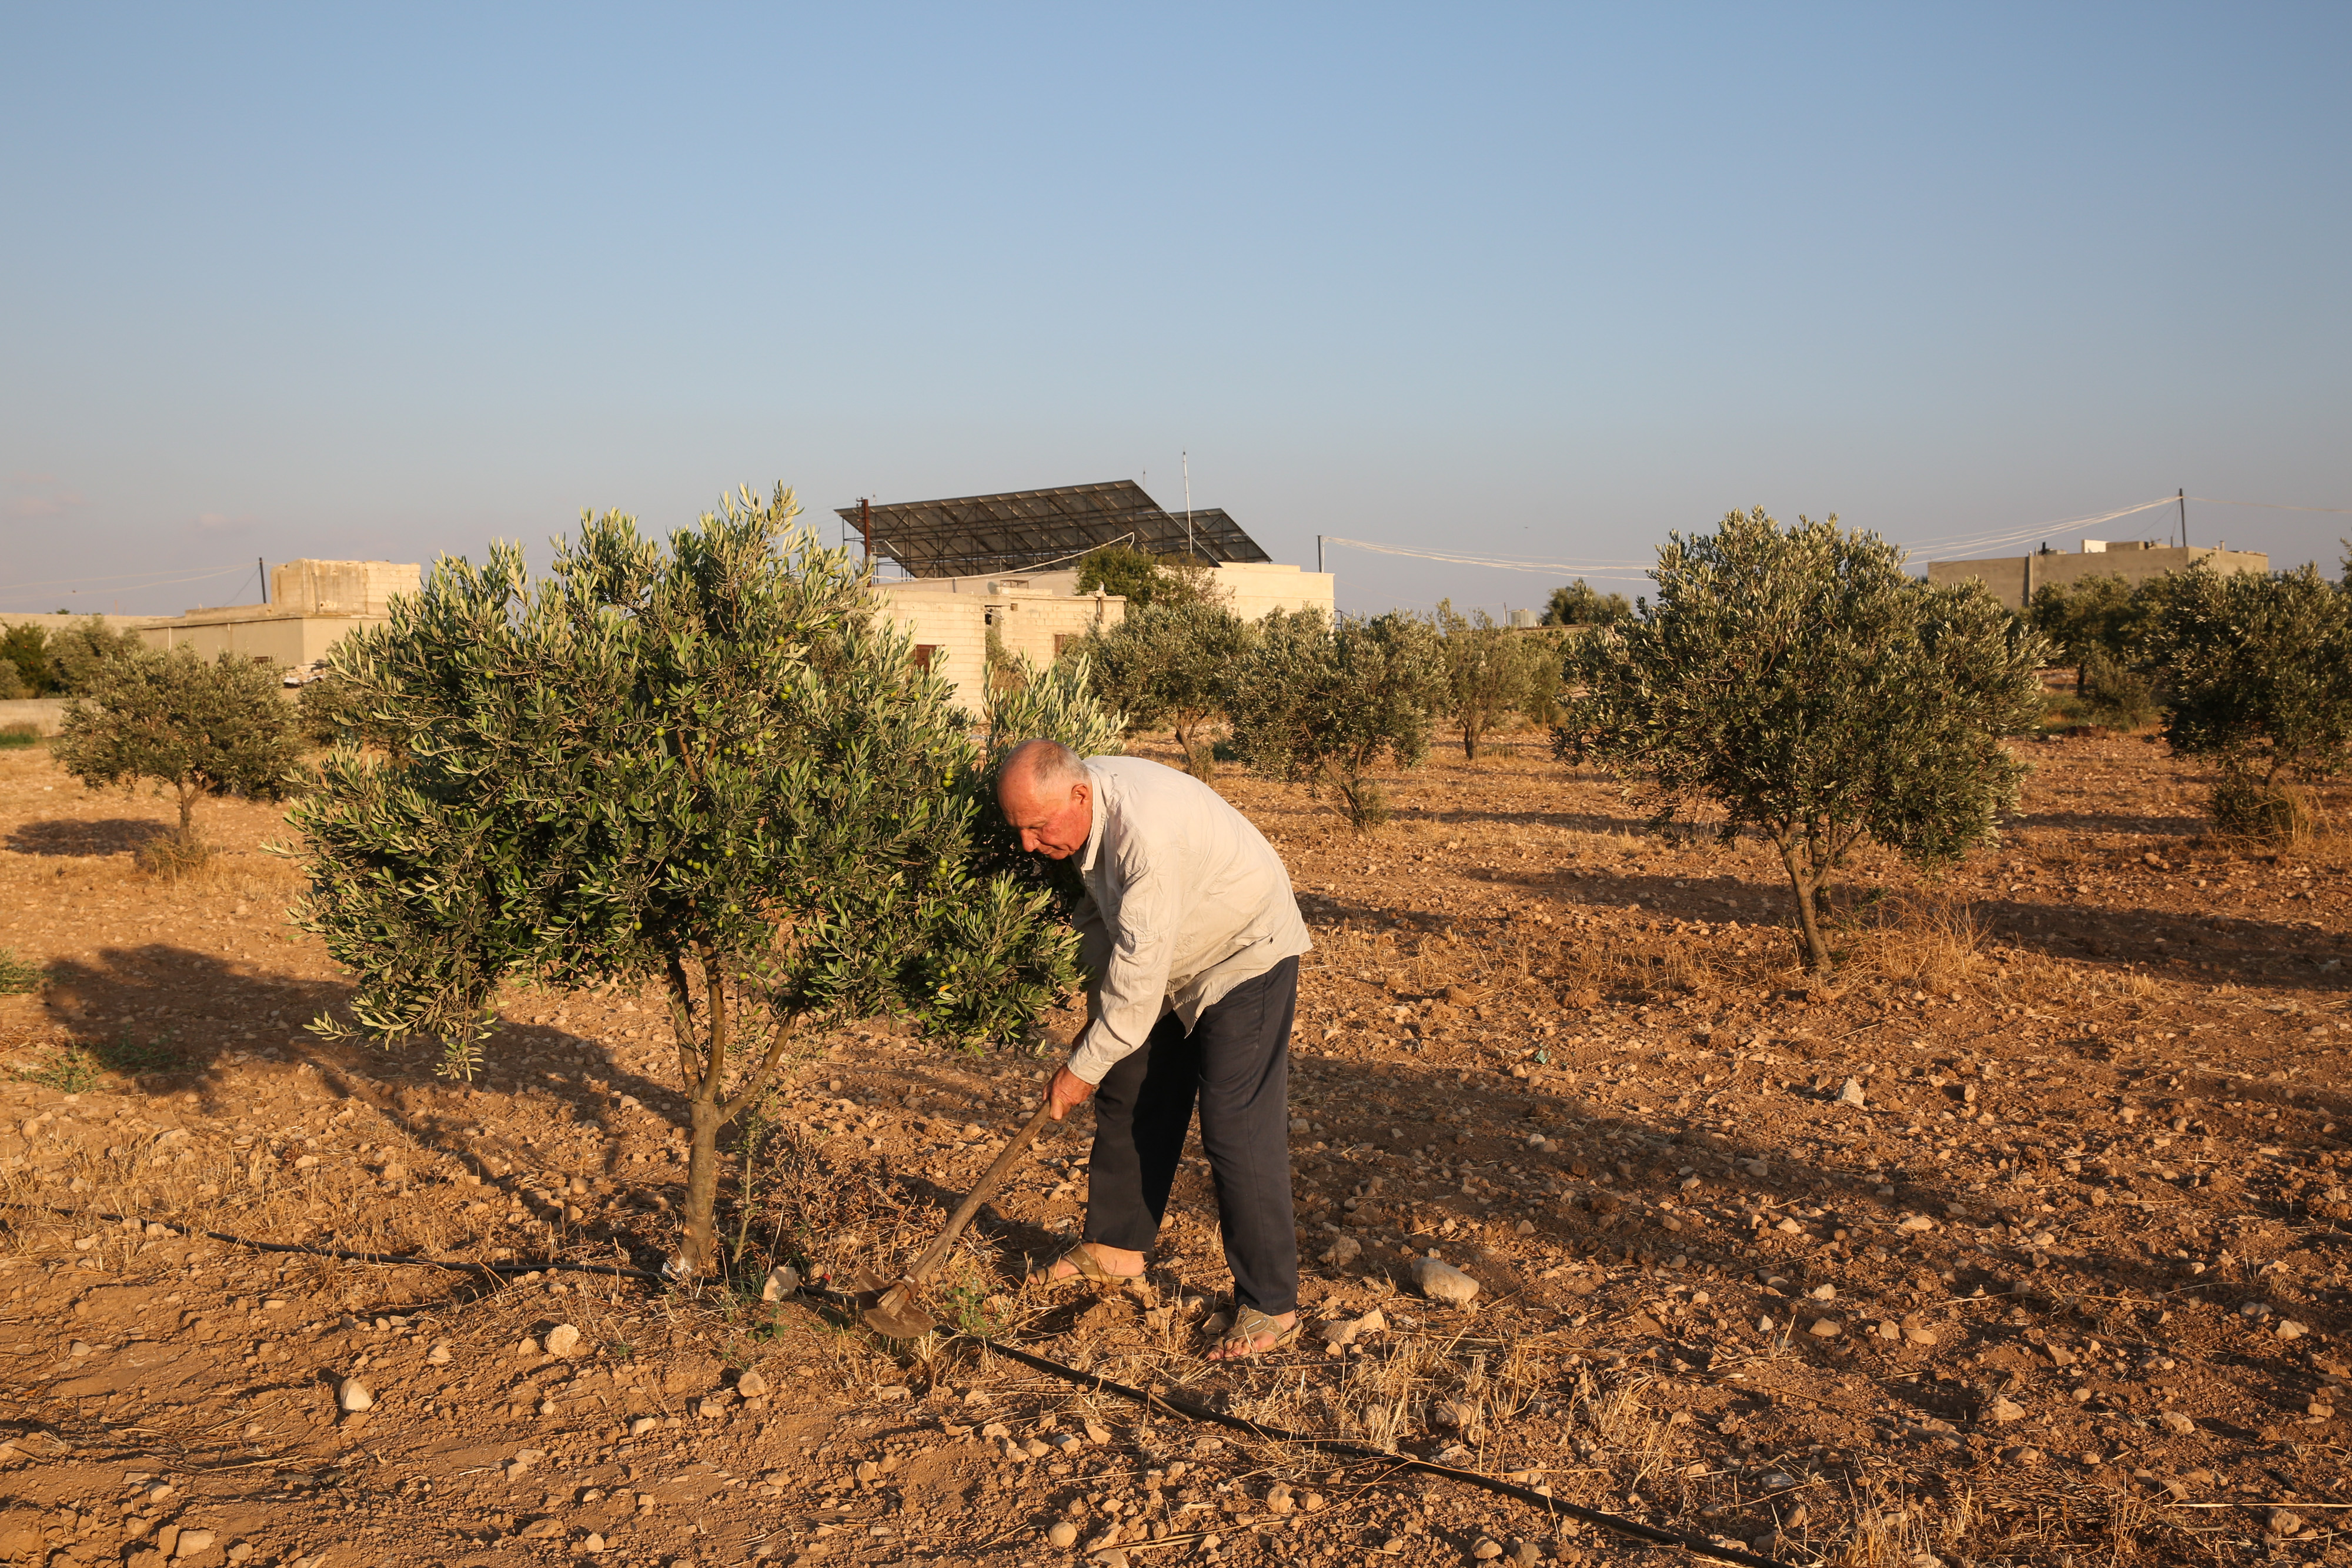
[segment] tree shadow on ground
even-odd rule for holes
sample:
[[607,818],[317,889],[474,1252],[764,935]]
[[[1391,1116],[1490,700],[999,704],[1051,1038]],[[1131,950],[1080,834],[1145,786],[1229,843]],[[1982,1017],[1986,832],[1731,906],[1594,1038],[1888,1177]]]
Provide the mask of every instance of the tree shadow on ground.
[[61,819],[24,823],[11,831],[0,846],[14,852],[44,857],[94,857],[134,852],[146,844],[173,831],[171,825],[160,820],[109,819],[90,821]]
[[[437,1043],[418,1041],[388,1048],[317,1040],[303,1026],[348,1001],[352,988],[341,981],[257,973],[216,956],[164,943],[102,950],[91,959],[63,959],[48,967],[47,1010],[100,1068],[133,1079],[142,1092],[157,1097],[212,1086],[232,1064],[257,1070],[310,1068],[332,1095],[369,1105],[420,1146],[453,1157],[492,1189],[513,1198],[562,1186],[573,1176],[612,1181],[620,1170],[618,1143],[629,1117],[651,1115],[664,1125],[682,1124],[684,1100],[673,1087],[641,1077],[596,1042],[553,1027],[501,1023],[486,1050],[487,1068],[470,1084],[445,1080]],[[580,1162],[522,1145],[484,1123],[481,1098],[498,1096],[508,1107],[586,1126],[602,1149],[581,1170],[563,1168]],[[550,1246],[614,1243],[644,1250],[632,1230],[592,1226],[575,1235],[562,1231],[563,1205],[548,1202]],[[625,1185],[652,1193],[684,1183],[684,1168],[657,1166],[627,1176]],[[207,1103],[207,1114],[229,1115],[233,1106]]]

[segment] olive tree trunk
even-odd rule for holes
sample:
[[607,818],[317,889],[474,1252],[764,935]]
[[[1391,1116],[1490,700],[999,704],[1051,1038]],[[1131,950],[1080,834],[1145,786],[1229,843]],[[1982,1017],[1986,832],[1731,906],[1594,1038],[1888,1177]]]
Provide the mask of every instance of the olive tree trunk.
[[[731,1008],[727,977],[716,955],[706,951],[693,955],[703,980],[699,1014],[684,955],[673,953],[668,963],[670,1005],[678,1044],[680,1070],[688,1098],[689,1153],[679,1261],[682,1279],[699,1279],[712,1272],[719,1253],[715,1214],[720,1170],[718,1143],[721,1133],[755,1100],[774,1076],[792,1032],[788,1025],[772,1025],[764,1045],[743,1026],[740,996]],[[732,1094],[725,1092],[732,1051],[748,1036],[758,1064]]]

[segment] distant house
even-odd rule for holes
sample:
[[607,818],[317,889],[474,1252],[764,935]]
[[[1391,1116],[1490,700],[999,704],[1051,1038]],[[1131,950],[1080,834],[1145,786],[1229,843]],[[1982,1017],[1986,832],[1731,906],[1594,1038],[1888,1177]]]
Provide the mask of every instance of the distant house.
[[269,603],[196,609],[176,617],[146,619],[134,628],[144,643],[157,648],[188,647],[207,660],[225,653],[288,670],[307,672],[339,639],[354,630],[384,622],[392,595],[416,592],[421,585],[421,568],[414,563],[297,559],[272,568]]
[[1095,549],[1124,543],[1155,555],[1191,555],[1210,566],[1215,589],[1236,615],[1255,621],[1276,610],[1318,609],[1328,615],[1335,603],[1333,575],[1277,563],[1220,507],[1184,514],[1165,510],[1133,482],[1123,481],[838,509],[838,514],[863,535],[870,557],[889,559],[911,575],[908,580],[877,583],[887,613],[913,638],[918,658],[951,685],[966,707],[978,706],[989,631],[1008,653],[1024,653],[1042,665],[1094,626],[1118,623],[1128,610],[1123,596],[1077,592],[1078,559]]
[[2113,541],[2084,539],[2080,552],[2056,551],[2047,548],[2023,557],[1930,561],[1927,580],[1934,585],[1954,585],[1970,580],[1981,581],[1997,599],[2012,609],[2024,610],[2037,590],[2049,585],[2069,586],[2091,577],[2118,576],[2136,585],[2203,560],[2221,573],[2269,572],[2267,554],[2203,547],[2177,547],[2151,541]]

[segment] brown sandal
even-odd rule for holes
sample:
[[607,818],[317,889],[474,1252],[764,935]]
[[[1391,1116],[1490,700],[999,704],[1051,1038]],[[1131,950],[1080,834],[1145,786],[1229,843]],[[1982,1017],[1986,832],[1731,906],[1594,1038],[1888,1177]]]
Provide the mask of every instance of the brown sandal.
[[[1224,1361],[1241,1361],[1289,1348],[1298,1340],[1302,1324],[1297,1321],[1286,1327],[1271,1315],[1246,1306],[1237,1308],[1232,1325],[1219,1336],[1215,1354],[1203,1359]],[[1262,1336],[1271,1336],[1274,1343],[1261,1350],[1254,1343]]]
[[1142,1273],[1129,1275],[1117,1273],[1106,1269],[1082,1242],[1071,1249],[1036,1272],[1034,1278],[1040,1283],[1061,1283],[1066,1281],[1055,1278],[1053,1270],[1059,1263],[1067,1261],[1077,1272],[1070,1278],[1102,1288],[1118,1290],[1140,1281],[1145,1277]]

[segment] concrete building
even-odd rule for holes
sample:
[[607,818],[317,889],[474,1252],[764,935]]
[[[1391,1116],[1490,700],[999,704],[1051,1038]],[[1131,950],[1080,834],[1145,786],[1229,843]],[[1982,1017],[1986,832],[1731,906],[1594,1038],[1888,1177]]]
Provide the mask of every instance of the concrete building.
[[877,585],[886,616],[912,638],[918,663],[946,679],[955,690],[955,701],[976,713],[982,704],[987,638],[992,629],[1007,655],[1025,655],[1040,666],[1049,664],[1063,649],[1095,627],[1115,625],[1124,619],[1128,603],[1123,597],[1096,593],[1076,596],[1014,580],[964,580],[932,579]]
[[272,568],[270,603],[193,610],[180,616],[149,620],[135,628],[144,643],[158,648],[187,647],[207,660],[225,653],[291,670],[320,661],[335,643],[353,630],[383,623],[391,596],[419,591],[422,569],[415,563],[297,559]]
[[1930,561],[1927,580],[1934,585],[1952,585],[1972,580],[1982,581],[1997,600],[2014,610],[2025,609],[2034,592],[2046,585],[2070,586],[2091,577],[2117,576],[2135,585],[2204,560],[2221,573],[2269,572],[2269,561],[2266,553],[2231,550],[2224,547],[2177,547],[2152,541],[2112,541],[2084,539],[2080,552],[2057,551],[2047,549],[2023,557]]

